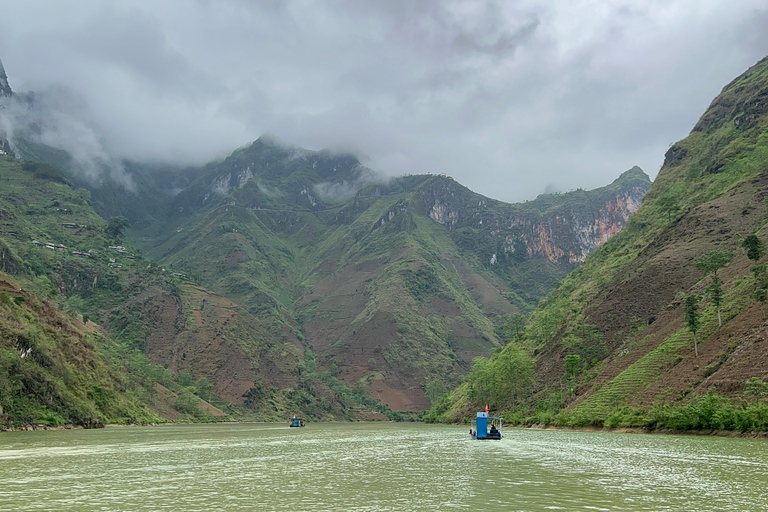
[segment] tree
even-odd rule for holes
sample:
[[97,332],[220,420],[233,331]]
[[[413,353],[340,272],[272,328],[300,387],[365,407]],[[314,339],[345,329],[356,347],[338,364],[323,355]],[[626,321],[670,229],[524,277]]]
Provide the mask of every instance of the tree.
[[524,328],[526,323],[526,317],[520,313],[515,313],[509,315],[506,319],[503,328],[504,336],[507,342],[512,341],[522,334]]
[[670,195],[660,197],[657,201],[657,205],[661,208],[662,211],[666,211],[668,218],[668,222],[671,222],[671,218],[672,214],[676,214],[680,210],[678,198]]
[[446,390],[444,385],[442,381],[438,380],[432,380],[426,385],[425,392],[426,397],[430,404],[434,404],[446,395]]
[[471,384],[471,395],[473,399],[492,404],[496,407],[502,407],[509,403],[514,404],[518,397],[529,390],[535,379],[533,360],[525,351],[512,344],[505,346],[502,352],[495,355],[489,360],[482,357],[475,358],[468,379]]
[[715,307],[717,312],[718,318],[718,326],[722,328],[721,307],[723,300],[722,281],[716,276],[715,276],[712,283],[708,289],[711,298],[711,302]]
[[760,260],[763,255],[765,251],[765,247],[761,239],[754,234],[750,234],[741,241],[741,245],[747,250],[747,255],[749,259],[756,262]]
[[697,340],[696,335],[699,325],[699,321],[698,304],[700,297],[696,295],[692,295],[685,298],[685,304],[684,315],[686,324],[689,330],[692,332],[693,336],[696,357],[698,357]]
[[728,250],[713,250],[708,253],[694,260],[694,266],[706,274],[712,274],[713,278],[713,282],[709,289],[712,294],[713,299],[712,301],[716,308],[718,316],[719,327],[722,327],[721,311],[720,307],[722,304],[722,284],[716,272],[729,264],[734,255]]
[[526,393],[535,380],[535,374],[533,360],[525,351],[513,345],[508,345],[503,352],[492,361],[492,370],[495,374],[495,388],[496,402],[500,404],[509,400],[514,404],[519,396]]
[[489,360],[483,357],[475,357],[473,361],[472,367],[468,377],[471,384],[471,395],[474,400],[490,401],[490,395],[493,390],[492,374]]
[[[755,265],[752,269],[754,276],[756,288],[754,292],[753,297],[755,300],[764,304],[768,298],[768,284],[767,280],[768,274],[765,264]],[[763,318],[765,322],[765,312],[763,308]]]
[[195,383],[196,393],[198,396],[205,400],[210,400],[214,387],[213,385],[207,377],[202,377]]
[[765,283],[765,279],[767,274],[766,268],[766,264],[761,264],[759,265],[755,265],[752,269],[755,279],[756,285],[761,288],[765,288],[767,283]]
[[[753,295],[754,299],[761,303],[765,304],[766,300],[768,300],[768,290],[765,288],[760,288],[755,291]],[[766,318],[765,314],[765,310],[763,308],[763,316],[764,322]]]
[[111,217],[108,221],[107,227],[105,229],[105,233],[111,238],[116,241],[121,241],[123,237],[123,233],[126,228],[130,226],[130,221],[126,217],[122,216],[116,217]]
[[718,250],[713,250],[706,254],[694,260],[694,266],[706,274],[710,274],[717,275],[718,271],[728,265],[733,258],[731,251],[722,249]]
[[565,366],[565,374],[567,379],[573,379],[578,371],[580,366],[581,358],[578,354],[572,354],[565,356],[564,360]]

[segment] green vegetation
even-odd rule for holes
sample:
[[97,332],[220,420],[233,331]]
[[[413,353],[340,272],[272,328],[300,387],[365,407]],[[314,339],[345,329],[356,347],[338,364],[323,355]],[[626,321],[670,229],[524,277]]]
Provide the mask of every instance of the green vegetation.
[[52,426],[74,424],[90,427],[102,426],[106,423],[143,423],[159,421],[159,417],[148,409],[139,396],[144,392],[141,388],[131,386],[124,373],[114,368],[98,351],[98,339],[78,333],[60,313],[34,296],[18,295],[25,300],[11,301],[0,301],[0,427],[12,427],[26,424]]
[[[764,107],[768,84],[768,59],[763,60],[727,86],[704,114],[688,138],[671,146],[655,183],[625,228],[592,254],[539,303],[514,343],[535,361],[536,384],[528,389],[524,384],[495,401],[501,413],[512,422],[562,425],[744,431],[766,430],[766,406],[762,398],[760,367],[737,364],[745,358],[762,359],[758,344],[730,337],[728,333],[744,333],[748,340],[763,339],[764,307],[752,307],[753,301],[765,302],[768,297],[768,278],[763,259],[766,232],[764,171],[768,165],[768,110]],[[486,402],[486,396],[472,395],[474,383],[462,385],[432,407],[426,417],[433,421],[460,421]],[[486,360],[477,360],[470,375],[481,374],[490,387],[498,385],[500,371],[493,368],[503,356],[499,353]],[[728,331],[728,322],[738,317],[740,322]],[[740,241],[737,232],[752,233]],[[691,268],[704,272],[702,280]],[[736,378],[749,384],[738,387]],[[747,254],[734,252],[740,245]]]
[[[694,260],[694,266],[707,274],[712,274],[712,284],[708,290],[711,296],[711,302],[716,308],[718,316],[718,325],[722,328],[722,322],[720,306],[722,305],[722,283],[718,276],[717,272],[728,265],[733,258],[733,254],[727,250],[714,250]],[[686,314],[687,322],[691,323]],[[695,339],[695,330],[694,334]]]
[[749,235],[742,240],[741,244],[747,251],[747,257],[751,260],[755,262],[759,261],[765,253],[765,247],[763,241],[754,233]]
[[689,329],[693,336],[695,354],[698,358],[698,347],[696,335],[700,325],[698,308],[698,304],[700,300],[700,297],[695,295],[686,296],[684,314],[686,326]]
[[[232,417],[273,420],[295,412],[309,418],[357,418],[378,412],[394,420],[407,417],[384,404],[395,396],[414,406],[449,404],[439,416],[448,417],[457,413],[444,391],[462,384],[463,405],[489,394],[495,407],[524,408],[535,387],[537,369],[535,353],[561,330],[561,321],[572,321],[560,343],[570,363],[568,384],[556,387],[564,395],[592,377],[610,348],[604,333],[585,314],[574,314],[566,301],[554,300],[555,311],[526,320],[527,314],[598,242],[583,226],[596,226],[603,236],[620,228],[627,213],[649,187],[648,177],[636,167],[605,188],[540,197],[523,205],[510,205],[478,196],[446,176],[407,176],[384,184],[370,181],[369,173],[353,156],[288,148],[265,137],[234,152],[230,157],[198,169],[162,168],[126,163],[125,185],[105,175],[98,186],[84,181],[75,161],[64,152],[27,141],[20,135],[19,152],[27,164],[8,159],[0,162],[4,187],[0,194],[0,265],[26,288],[62,310],[79,330],[107,333],[96,346],[141,405],[167,417],[199,421],[211,418],[213,405]],[[494,356],[482,359],[467,375],[470,362],[479,354]]]
[[[711,388],[705,395],[697,396],[683,404],[655,406],[647,410],[639,408],[622,407],[608,417],[602,425],[609,428],[620,428],[667,429],[678,431],[728,431],[751,432],[768,430],[768,403],[762,402],[752,403],[739,400],[728,400],[719,395]],[[578,418],[564,413],[558,420],[560,426],[585,426]]]
[[[0,270],[14,276],[24,290],[0,290],[0,381],[0,427],[73,424],[91,427],[112,423],[142,423],[166,421],[157,411],[166,407],[154,389],[156,384],[164,385],[172,394],[183,390],[171,380],[170,372],[152,365],[143,353],[148,332],[140,311],[120,308],[137,289],[127,284],[147,279],[155,270],[132,248],[115,251],[109,247],[118,233],[107,234],[104,221],[91,209],[87,192],[73,188],[61,172],[45,164],[31,164],[0,158],[0,237]],[[85,327],[93,321],[108,322],[113,338],[107,338]],[[0,272],[0,287],[14,281]],[[198,411],[190,419],[212,418]],[[186,403],[183,415],[192,410]]]
[[478,358],[473,361],[472,370],[467,379],[470,387],[470,397],[476,401],[486,400],[495,408],[507,407],[514,408],[521,396],[526,394],[534,382],[535,376],[532,358],[525,351],[510,343],[492,359]]
[[122,216],[109,218],[105,229],[105,233],[113,240],[116,242],[122,241],[124,233],[124,230],[130,226],[130,222],[126,217]]

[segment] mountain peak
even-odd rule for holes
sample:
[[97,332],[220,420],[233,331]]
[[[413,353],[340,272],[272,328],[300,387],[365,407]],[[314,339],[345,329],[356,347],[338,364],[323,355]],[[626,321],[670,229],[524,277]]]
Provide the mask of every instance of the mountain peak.
[[623,172],[613,183],[618,183],[631,180],[640,180],[644,182],[651,183],[650,177],[638,166],[634,166],[628,170]]
[[289,150],[298,149],[298,147],[285,141],[281,139],[275,135],[267,132],[263,134],[255,141],[250,145],[255,145],[260,144],[269,147],[273,147],[279,149],[285,150]]
[[8,82],[7,76],[1,60],[0,61],[0,97],[11,97],[13,93],[11,88]]

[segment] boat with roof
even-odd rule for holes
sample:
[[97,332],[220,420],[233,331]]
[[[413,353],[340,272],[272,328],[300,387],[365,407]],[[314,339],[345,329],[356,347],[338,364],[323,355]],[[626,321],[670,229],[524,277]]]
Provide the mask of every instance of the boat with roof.
[[470,429],[470,436],[476,440],[500,440],[502,437],[502,425],[503,419],[500,417],[489,416],[488,405],[486,405],[485,410],[477,413],[476,417],[475,428],[474,430]]

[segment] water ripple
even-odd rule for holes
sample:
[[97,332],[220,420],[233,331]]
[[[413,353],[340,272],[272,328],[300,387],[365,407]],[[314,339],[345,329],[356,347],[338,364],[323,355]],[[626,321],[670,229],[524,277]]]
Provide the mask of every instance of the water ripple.
[[509,429],[501,442],[469,441],[464,427],[379,423],[311,424],[301,430],[279,425],[239,424],[148,427],[86,431],[8,433],[0,436],[0,510],[187,511],[229,510],[234,511],[311,509],[315,511],[468,510],[487,507],[508,511],[561,510],[569,511],[766,510],[768,481],[768,446],[765,441],[671,436],[643,436]]

